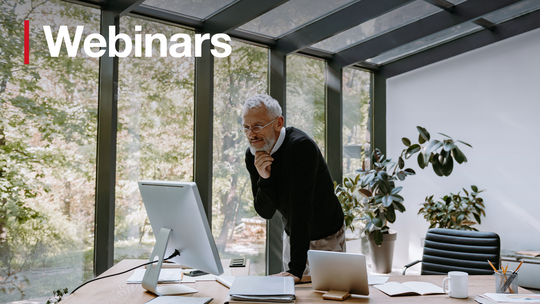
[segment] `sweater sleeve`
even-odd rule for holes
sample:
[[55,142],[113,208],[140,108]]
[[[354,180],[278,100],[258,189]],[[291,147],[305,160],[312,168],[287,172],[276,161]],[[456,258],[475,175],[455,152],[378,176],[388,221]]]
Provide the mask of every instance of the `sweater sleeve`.
[[317,176],[317,171],[320,152],[315,143],[309,139],[305,139],[298,143],[291,151],[291,182],[291,192],[288,196],[290,200],[290,253],[289,272],[301,279],[307,262],[307,251],[309,250],[311,237],[310,234],[311,220],[313,216],[312,202],[313,202]]
[[272,175],[267,179],[261,178],[254,164],[254,157],[249,150],[246,152],[245,163],[249,173],[252,186],[252,190],[254,199],[254,207],[257,213],[262,217],[266,219],[271,219],[275,213],[277,209],[277,201],[276,196],[273,190],[273,186],[274,180],[272,179]]

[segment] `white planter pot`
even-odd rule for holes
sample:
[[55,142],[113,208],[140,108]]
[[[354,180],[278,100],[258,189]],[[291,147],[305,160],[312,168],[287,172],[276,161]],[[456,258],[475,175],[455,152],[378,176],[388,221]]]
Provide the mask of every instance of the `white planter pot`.
[[374,272],[386,274],[392,272],[392,265],[394,249],[394,245],[397,238],[397,232],[391,229],[388,234],[383,234],[383,240],[382,245],[378,246],[375,242],[371,234],[369,236],[370,254],[372,262],[372,269]]

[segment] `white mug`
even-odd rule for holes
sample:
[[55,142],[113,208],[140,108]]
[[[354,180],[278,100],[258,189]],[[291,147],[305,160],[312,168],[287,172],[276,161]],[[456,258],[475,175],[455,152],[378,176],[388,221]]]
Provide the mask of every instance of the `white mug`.
[[[443,281],[442,288],[443,286],[443,291],[453,298],[468,298],[468,273],[459,271],[452,271],[448,272],[448,276]],[[448,279],[449,281],[449,288],[447,291],[445,286]]]

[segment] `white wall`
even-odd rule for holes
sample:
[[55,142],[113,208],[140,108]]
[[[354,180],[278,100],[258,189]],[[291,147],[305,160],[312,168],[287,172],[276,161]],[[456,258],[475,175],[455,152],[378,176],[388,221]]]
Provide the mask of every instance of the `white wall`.
[[472,144],[473,148],[459,146],[470,161],[461,165],[455,163],[453,173],[448,177],[438,177],[430,167],[424,170],[419,169],[415,156],[405,163],[418,173],[400,184],[404,186],[402,192],[407,210],[404,214],[399,214],[393,228],[399,231],[393,267],[400,267],[410,261],[421,258],[421,240],[425,235],[429,224],[421,217],[416,215],[426,196],[442,197],[450,192],[456,193],[464,186],[467,190],[473,184],[487,191],[481,194],[486,206],[486,216],[477,228],[484,231],[494,231],[500,235],[503,249],[523,249],[540,250],[540,30],[535,30],[419,69],[388,79],[387,84],[387,155],[395,160],[404,147],[401,141],[402,136],[417,140],[416,125],[426,127],[432,138],[441,138],[437,131]]

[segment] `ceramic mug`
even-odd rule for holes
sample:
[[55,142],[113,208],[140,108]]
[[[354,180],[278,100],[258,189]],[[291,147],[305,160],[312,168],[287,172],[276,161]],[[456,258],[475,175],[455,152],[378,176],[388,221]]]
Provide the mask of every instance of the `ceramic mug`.
[[[468,273],[459,271],[452,271],[448,272],[448,276],[443,281],[442,288],[443,286],[443,291],[453,298],[468,298]],[[445,286],[448,279],[449,285],[448,291]]]

